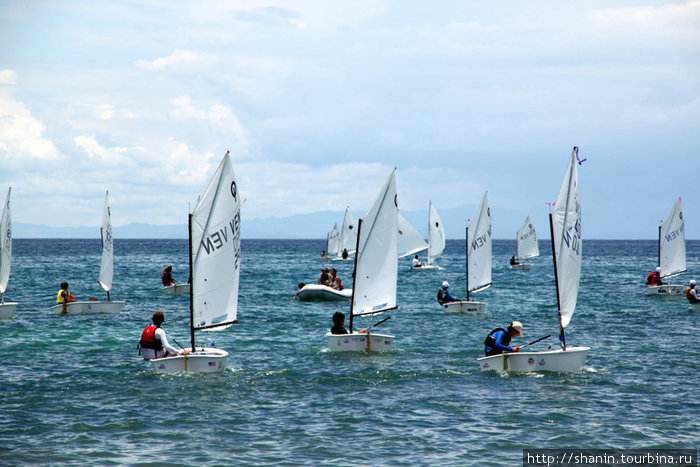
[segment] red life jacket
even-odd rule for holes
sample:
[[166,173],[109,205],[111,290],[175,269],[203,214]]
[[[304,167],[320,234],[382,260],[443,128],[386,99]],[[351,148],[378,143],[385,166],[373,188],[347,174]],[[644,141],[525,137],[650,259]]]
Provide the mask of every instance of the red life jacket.
[[649,273],[649,274],[646,281],[647,285],[655,286],[656,285],[660,285],[660,275],[657,271],[653,271]]
[[144,328],[142,334],[141,339],[139,343],[142,348],[147,348],[156,350],[162,350],[163,348],[162,344],[159,339],[156,338],[155,334],[157,326],[153,325],[149,325]]

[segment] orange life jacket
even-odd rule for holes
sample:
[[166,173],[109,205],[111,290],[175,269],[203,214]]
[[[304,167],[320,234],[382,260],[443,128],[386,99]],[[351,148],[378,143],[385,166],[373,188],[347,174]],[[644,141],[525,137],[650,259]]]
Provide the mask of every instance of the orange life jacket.
[[141,339],[139,343],[142,348],[147,348],[156,350],[160,350],[163,348],[162,344],[159,339],[156,338],[155,334],[157,326],[153,325],[149,325],[144,328],[142,334]]

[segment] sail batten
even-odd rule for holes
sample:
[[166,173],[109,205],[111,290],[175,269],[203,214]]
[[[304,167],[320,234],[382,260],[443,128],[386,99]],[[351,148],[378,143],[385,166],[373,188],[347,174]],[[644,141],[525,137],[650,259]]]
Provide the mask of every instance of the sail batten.
[[351,305],[351,313],[355,316],[367,313],[374,314],[381,312],[376,308],[389,309],[396,307],[396,285],[398,274],[398,264],[397,260],[398,246],[398,208],[396,204],[396,177],[394,169],[363,218],[361,231],[358,239],[352,300]]
[[659,243],[659,265],[661,269],[660,277],[667,278],[686,272],[686,250],[684,218],[682,208],[681,200],[678,198],[665,219],[661,225]]
[[6,290],[9,280],[11,263],[12,249],[12,239],[11,212],[10,207],[11,187],[9,187],[1,218],[0,219],[0,294],[4,294]]

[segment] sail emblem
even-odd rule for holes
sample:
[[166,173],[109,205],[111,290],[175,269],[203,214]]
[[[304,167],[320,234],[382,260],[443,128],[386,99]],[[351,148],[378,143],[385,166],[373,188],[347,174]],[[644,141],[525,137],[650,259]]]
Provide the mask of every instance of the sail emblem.
[[237,200],[237,188],[235,180],[231,182],[230,190],[233,198],[235,199],[233,200]]
[[398,209],[397,196],[395,193],[394,200],[394,204]]
[[682,210],[679,214],[679,217],[682,221],[683,219],[683,214]]

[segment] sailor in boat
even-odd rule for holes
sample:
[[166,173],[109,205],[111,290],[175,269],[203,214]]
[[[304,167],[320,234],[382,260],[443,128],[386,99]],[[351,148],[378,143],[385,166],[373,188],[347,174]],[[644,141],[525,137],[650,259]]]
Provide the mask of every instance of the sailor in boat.
[[186,355],[190,353],[190,349],[185,349],[179,350],[171,346],[168,342],[165,330],[160,327],[165,320],[164,313],[158,310],[153,313],[152,318],[153,324],[146,326],[142,332],[141,338],[139,342],[139,354],[146,360],[161,358],[179,355]]
[[510,259],[510,264],[511,266],[521,264],[516,260],[514,254]]
[[649,286],[656,286],[663,285],[663,283],[660,276],[661,268],[662,267],[658,267],[653,271],[651,271],[648,275],[646,279],[646,285]]
[[692,304],[696,303],[700,303],[700,296],[698,295],[698,291],[696,287],[696,280],[690,280],[690,285],[686,289],[685,295],[688,301]]
[[[334,325],[331,329],[331,334],[341,335],[350,333],[345,327],[345,317],[344,313],[340,312],[335,312],[332,319]],[[367,333],[366,328],[356,332],[363,333]]]
[[347,249],[348,248],[344,248],[341,256],[342,256],[343,259],[347,259],[349,255]]
[[322,250],[321,255],[320,254],[321,258],[325,258],[327,257],[326,252],[325,250]]
[[162,273],[162,282],[165,287],[172,286],[176,285],[177,284],[175,280],[172,275],[172,265],[170,265],[165,268],[164,269]]
[[440,305],[442,305],[446,303],[460,301],[454,297],[449,293],[448,289],[450,285],[447,281],[443,281],[442,286],[437,295],[437,299]]
[[76,297],[68,291],[69,286],[68,282],[62,282],[59,290],[57,294],[56,303],[64,305],[61,312],[63,314],[67,313],[67,308],[66,304],[70,302],[74,302]]
[[420,260],[418,255],[416,254],[413,259],[412,263],[412,267],[415,268],[417,268],[422,267],[422,263]]
[[344,287],[340,278],[337,274],[337,270],[335,268],[331,268],[330,273],[329,283],[328,286],[336,290],[343,290]]
[[296,300],[299,294],[305,285],[305,283],[301,282],[299,282],[298,285],[298,289],[293,299]]
[[317,280],[317,284],[321,285],[325,285],[328,286],[330,282],[330,277],[328,268],[322,268],[321,272],[322,271]]
[[518,321],[513,321],[508,327],[507,329],[497,328],[490,332],[484,341],[484,351],[486,356],[499,355],[503,353],[518,352],[520,351],[520,347],[513,347],[509,346],[512,337],[523,337],[523,325]]

